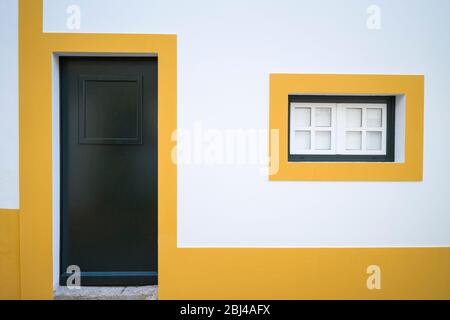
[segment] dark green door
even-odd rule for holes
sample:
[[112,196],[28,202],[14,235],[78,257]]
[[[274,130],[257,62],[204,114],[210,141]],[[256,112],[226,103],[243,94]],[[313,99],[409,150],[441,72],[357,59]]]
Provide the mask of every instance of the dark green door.
[[81,274],[81,285],[115,285],[119,286],[157,284],[157,58],[109,58],[63,57],[60,59],[61,135],[61,269],[60,284],[64,286],[69,275],[65,272],[70,265],[80,266]]

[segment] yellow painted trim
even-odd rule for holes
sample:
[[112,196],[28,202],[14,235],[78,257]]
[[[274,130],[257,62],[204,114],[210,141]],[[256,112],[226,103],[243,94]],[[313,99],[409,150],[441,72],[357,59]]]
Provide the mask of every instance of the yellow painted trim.
[[[396,299],[450,299],[450,248],[346,249],[260,249],[238,248],[184,249],[176,247],[176,167],[170,160],[172,144],[170,140],[172,130],[176,128],[176,36],[144,35],[80,34],[42,34],[42,1],[22,0],[20,6],[20,183],[21,200],[20,221],[22,299],[52,299],[52,260],[51,115],[51,53],[55,51],[86,52],[157,52],[159,57],[159,148],[159,175],[165,179],[159,179],[159,299],[316,299]],[[366,288],[366,267],[371,264],[380,265],[382,272],[382,289],[371,291]]]
[[175,144],[171,139],[171,134],[176,128],[176,98],[177,52],[175,35],[111,34],[42,33],[42,1],[26,0],[19,2],[19,53],[20,155],[20,219],[22,299],[52,299],[52,103],[52,53],[61,52],[99,53],[103,52],[124,53],[156,53],[158,58],[158,158],[158,196],[159,264],[159,282],[163,287],[166,279],[164,271],[168,262],[168,247],[174,248],[176,244],[176,166],[171,160],[171,151]]
[[[450,248],[338,248],[334,249],[302,248],[213,248],[193,249],[178,249],[171,258],[172,262],[165,271],[168,278],[163,289],[164,298],[177,299],[450,299]],[[369,265],[378,265],[381,269],[381,290],[368,290],[366,286],[367,276],[366,270]]]
[[20,271],[19,248],[19,209],[0,209],[0,300],[11,299],[20,299]]
[[[422,181],[423,151],[423,125],[424,103],[424,77],[413,75],[343,75],[321,74],[270,74],[270,129],[279,129],[279,171],[269,176],[270,180],[299,180],[322,181]],[[383,95],[404,94],[406,98],[405,143],[405,163],[350,163],[288,162],[288,95],[293,93],[312,94],[376,94]]]

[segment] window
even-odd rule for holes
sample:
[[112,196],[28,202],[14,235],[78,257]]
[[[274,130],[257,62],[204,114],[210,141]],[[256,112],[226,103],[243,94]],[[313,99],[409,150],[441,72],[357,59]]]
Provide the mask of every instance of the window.
[[293,162],[308,161],[347,161],[370,162],[394,162],[394,147],[395,97],[389,96],[321,96],[289,95],[288,160]]
[[[424,96],[424,75],[378,75],[356,74],[309,74],[277,73],[270,75],[269,114],[269,172],[268,177],[270,181],[423,181],[423,136]],[[363,134],[376,131],[385,131],[385,153],[377,154],[372,150],[366,150],[370,154],[361,154],[363,150],[347,150],[348,154],[340,154],[337,145],[344,146],[346,141],[342,139],[342,132],[346,133],[341,121],[337,116],[339,104],[362,105],[373,107],[377,104],[385,105],[386,122],[382,119],[381,130],[372,130],[378,111],[369,111],[371,120],[367,123],[361,109],[361,123],[364,123],[365,128],[360,127],[362,145],[364,139]],[[330,120],[338,123],[333,127],[319,127],[315,119],[311,122],[315,127],[298,131],[306,131],[297,135],[310,135],[310,140],[306,140],[305,144],[310,144],[309,154],[303,150],[291,150],[290,145],[296,143],[292,137],[295,130],[290,124],[291,118],[291,103],[311,103],[332,104],[335,114]],[[339,142],[337,135],[331,138],[330,144],[334,151],[326,150],[315,150],[315,130],[341,134]],[[369,149],[379,148],[376,138],[369,142]],[[359,133],[349,133],[350,138],[359,138]],[[319,133],[319,143],[324,136],[328,137],[328,133]],[[369,140],[381,133],[369,133]]]

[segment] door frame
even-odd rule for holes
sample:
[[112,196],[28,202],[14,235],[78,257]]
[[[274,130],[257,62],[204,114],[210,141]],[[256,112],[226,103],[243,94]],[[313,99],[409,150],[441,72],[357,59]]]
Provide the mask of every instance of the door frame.
[[54,140],[59,140],[59,129],[55,131],[54,124],[54,110],[59,107],[59,68],[54,67],[61,55],[127,56],[156,55],[158,59],[158,175],[166,177],[158,180],[158,278],[159,286],[165,282],[165,273],[171,254],[176,247],[177,166],[172,157],[172,152],[177,143],[171,138],[177,127],[177,35],[125,34],[42,33],[43,9],[43,1],[19,1],[19,116],[20,158],[19,163],[20,175],[20,266],[22,299],[53,299],[54,278],[59,276],[59,267],[55,268],[54,261],[59,262],[59,231],[55,232],[55,227],[59,229],[59,222],[54,220],[56,214],[59,221],[59,190],[59,184],[54,181],[60,177],[54,171],[59,164],[59,152],[54,151]]

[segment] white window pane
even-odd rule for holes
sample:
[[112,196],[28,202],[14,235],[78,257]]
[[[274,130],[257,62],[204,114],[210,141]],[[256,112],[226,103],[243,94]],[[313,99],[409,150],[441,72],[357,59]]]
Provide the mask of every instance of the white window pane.
[[310,150],[311,148],[311,135],[310,131],[295,131],[295,146],[297,150]]
[[293,124],[294,128],[309,127],[311,126],[311,108],[294,107],[293,112]]
[[361,150],[362,134],[362,132],[360,131],[347,131],[346,134],[346,150]]
[[330,150],[331,148],[331,131],[316,131],[315,134],[315,149],[318,150]]
[[362,125],[362,109],[360,108],[347,108],[346,111],[346,127],[351,128],[357,127],[361,127]]
[[366,134],[366,146],[367,150],[381,150],[382,148],[382,133],[377,131],[367,131]]
[[366,122],[367,127],[381,127],[382,125],[382,109],[380,108],[368,108],[367,111],[367,115],[366,113],[367,118]]
[[316,108],[315,118],[316,126],[325,127],[330,127],[331,125],[331,108]]

